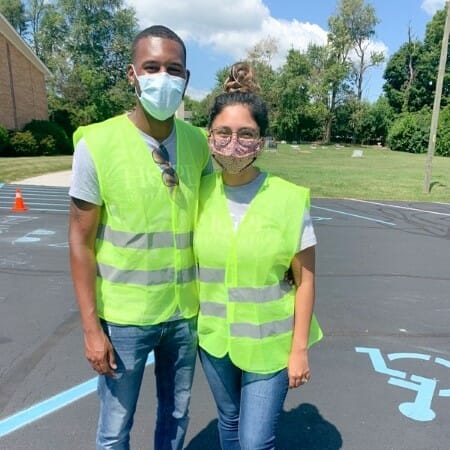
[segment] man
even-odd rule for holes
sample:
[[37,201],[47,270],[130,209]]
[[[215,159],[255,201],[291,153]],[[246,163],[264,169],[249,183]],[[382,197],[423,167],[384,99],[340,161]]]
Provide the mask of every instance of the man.
[[127,73],[129,82],[135,88],[137,99],[134,111],[97,124],[79,128],[74,134],[75,150],[73,166],[69,236],[71,271],[82,323],[86,358],[99,376],[98,388],[100,411],[97,435],[97,449],[128,449],[131,428],[146,361],[149,353],[154,351],[158,405],[154,446],[155,450],[182,449],[188,422],[188,411],[197,347],[196,318],[198,307],[192,241],[193,224],[196,216],[197,196],[201,175],[212,170],[206,139],[201,130],[174,118],[174,114],[181,103],[190,76],[186,68],[186,51],[183,41],[171,30],[163,26],[153,26],[137,34],[132,47],[132,60]]

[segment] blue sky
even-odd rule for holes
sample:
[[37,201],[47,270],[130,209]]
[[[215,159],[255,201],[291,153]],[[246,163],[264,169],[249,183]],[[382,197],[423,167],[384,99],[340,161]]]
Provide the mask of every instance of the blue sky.
[[[165,0],[125,0],[127,4],[132,5],[137,11],[141,29],[157,23],[167,25],[182,36],[186,43],[188,55],[188,67],[192,73],[188,93],[191,97],[199,99],[211,90],[215,84],[215,76],[218,70],[244,57],[248,49],[252,48],[256,42],[269,36],[276,40],[279,51],[272,62],[275,68],[282,65],[287,51],[291,48],[305,50],[310,42],[325,43],[328,18],[336,13],[337,0]],[[364,0],[374,7],[380,22],[376,28],[376,35],[371,44],[376,50],[384,51],[388,57],[397,51],[400,46],[407,41],[409,25],[415,38],[423,39],[426,25],[437,10],[444,8],[445,0]],[[363,96],[373,102],[381,94],[383,67],[367,71]]]

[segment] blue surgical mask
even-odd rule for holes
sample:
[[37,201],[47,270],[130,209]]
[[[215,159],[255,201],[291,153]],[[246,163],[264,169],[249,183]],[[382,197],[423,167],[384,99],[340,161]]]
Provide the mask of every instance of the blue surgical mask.
[[165,72],[159,72],[155,74],[151,74],[137,75],[133,67],[140,89],[141,95],[139,96],[136,89],[136,95],[137,95],[143,108],[153,117],[161,121],[165,120],[174,115],[181,103],[183,96],[186,83],[186,79],[176,76],[172,76]]

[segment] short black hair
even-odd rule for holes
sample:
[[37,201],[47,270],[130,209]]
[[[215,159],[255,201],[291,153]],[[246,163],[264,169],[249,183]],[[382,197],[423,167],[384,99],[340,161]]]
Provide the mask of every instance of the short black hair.
[[137,34],[133,41],[132,46],[132,60],[134,62],[137,45],[140,40],[149,37],[157,37],[172,40],[176,42],[182,47],[183,53],[183,62],[186,67],[186,49],[185,45],[183,41],[174,31],[163,25],[153,25],[143,30]]

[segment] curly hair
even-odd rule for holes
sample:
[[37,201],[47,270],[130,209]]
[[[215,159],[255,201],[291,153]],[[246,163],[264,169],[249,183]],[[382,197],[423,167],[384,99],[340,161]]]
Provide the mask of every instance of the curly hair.
[[248,63],[244,62],[237,62],[230,67],[228,76],[224,83],[223,87],[224,93],[239,92],[245,92],[252,93],[256,94],[260,92],[260,87],[256,80],[254,72],[252,67]]
[[237,62],[231,66],[226,80],[223,85],[224,93],[218,95],[215,99],[210,111],[208,126],[210,128],[216,116],[221,113],[225,107],[238,104],[246,106],[249,110],[253,118],[259,127],[260,135],[264,136],[268,127],[268,114],[267,105],[258,94],[260,91],[260,87],[256,80],[253,68],[246,62]]

